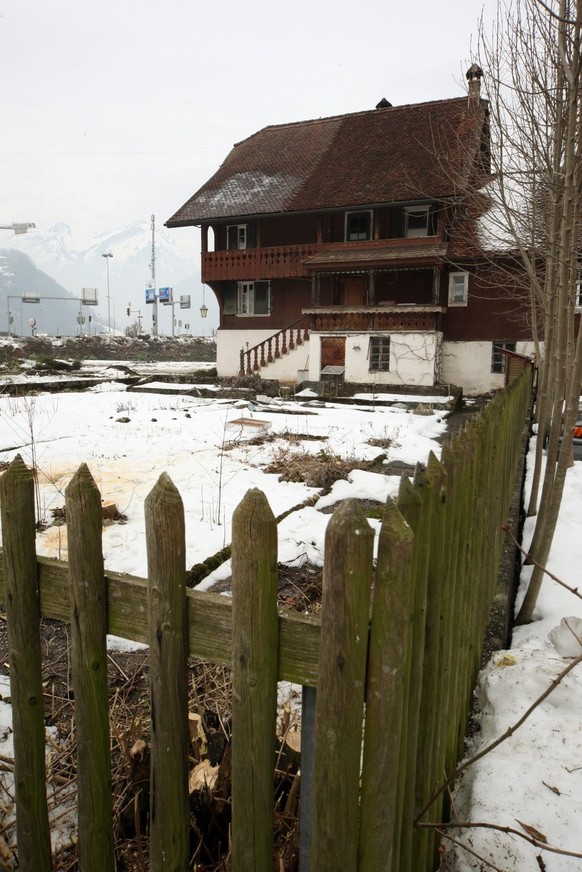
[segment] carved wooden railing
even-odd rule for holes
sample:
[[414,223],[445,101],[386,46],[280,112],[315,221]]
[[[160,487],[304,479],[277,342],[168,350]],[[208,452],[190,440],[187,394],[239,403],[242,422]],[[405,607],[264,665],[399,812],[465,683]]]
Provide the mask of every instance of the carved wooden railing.
[[309,244],[266,247],[242,250],[225,250],[202,253],[202,274],[204,282],[227,280],[251,280],[259,276],[264,279],[283,278],[310,275],[303,265],[303,261],[317,253],[318,244]]
[[317,332],[370,332],[374,331],[389,332],[429,332],[441,329],[441,319],[445,308],[438,306],[400,306],[380,307],[319,307],[303,311],[311,317],[310,330]]
[[309,316],[303,316],[251,348],[240,350],[240,369],[239,376],[252,375],[275,360],[280,358],[302,344],[309,339]]

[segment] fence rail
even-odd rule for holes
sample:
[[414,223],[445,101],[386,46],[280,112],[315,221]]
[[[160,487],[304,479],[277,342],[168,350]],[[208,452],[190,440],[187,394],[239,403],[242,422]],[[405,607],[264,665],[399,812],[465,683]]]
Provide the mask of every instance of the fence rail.
[[[30,472],[17,457],[0,479],[3,556],[0,568],[0,596],[6,605],[14,728],[18,852],[20,872],[48,872],[51,868],[45,777],[39,615],[70,622],[79,755],[78,762],[79,872],[109,872],[115,868],[108,761],[109,736],[106,685],[106,632],[149,644],[151,713],[150,868],[154,872],[189,869],[187,654],[233,667],[231,869],[235,872],[271,872],[273,865],[273,803],[277,680],[286,679],[305,686],[304,699],[315,700],[315,733],[304,736],[302,772],[300,872],[429,872],[437,866],[437,841],[431,829],[414,827],[415,814],[462,753],[467,715],[496,583],[503,542],[502,530],[512,498],[532,390],[529,370],[443,447],[441,462],[432,454],[426,467],[418,466],[413,481],[403,477],[397,501],[387,502],[374,568],[373,532],[356,500],[346,501],[332,516],[326,532],[322,609],[318,618],[277,610],[277,535],[275,519],[262,492],[249,491],[233,516],[232,599],[186,589],[184,512],[180,494],[164,472],[145,502],[148,581],[103,571],[99,493],[86,465],[81,466],[66,490],[69,564],[38,558],[35,553],[33,480]],[[441,799],[430,809],[430,820],[439,821],[443,812]],[[313,707],[302,721],[312,721]]]

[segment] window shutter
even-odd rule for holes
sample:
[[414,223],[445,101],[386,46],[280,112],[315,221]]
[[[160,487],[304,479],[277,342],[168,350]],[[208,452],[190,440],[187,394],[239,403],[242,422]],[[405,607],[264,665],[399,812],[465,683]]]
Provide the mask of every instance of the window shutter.
[[222,293],[223,297],[223,311],[225,315],[237,314],[237,286],[235,282],[228,282],[223,285]]
[[402,238],[404,235],[404,225],[405,223],[404,208],[396,208],[391,210],[390,223],[391,221],[390,238]]
[[234,250],[238,249],[238,225],[231,225],[227,227],[227,250]]
[[256,228],[254,224],[248,224],[246,227],[246,245],[247,249],[256,247]]
[[432,236],[436,235],[436,209],[434,205],[429,207],[428,222],[427,231],[427,235]]
[[267,281],[254,281],[254,314],[261,315],[270,314],[270,293],[269,295],[270,283]]

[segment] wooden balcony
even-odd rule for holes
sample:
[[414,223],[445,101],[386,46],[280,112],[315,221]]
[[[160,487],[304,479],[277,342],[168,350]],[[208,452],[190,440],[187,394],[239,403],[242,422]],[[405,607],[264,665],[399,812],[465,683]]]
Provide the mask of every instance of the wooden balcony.
[[290,246],[277,246],[240,250],[226,250],[202,253],[202,282],[207,283],[214,281],[231,280],[240,281],[257,279],[269,279],[310,276],[309,271],[302,265],[305,259],[315,255],[318,250],[318,244],[310,244]]
[[312,243],[252,248],[243,250],[224,250],[202,253],[202,282],[207,283],[214,281],[234,281],[304,277],[311,276],[314,271],[325,272],[335,272],[347,269],[396,269],[402,266],[425,266],[439,264],[446,251],[446,246],[440,238],[434,237],[409,239],[372,240],[367,242]]
[[310,317],[310,331],[317,332],[431,332],[441,330],[441,317],[447,308],[439,306],[393,305],[387,306],[353,307],[332,307],[303,309],[302,314]]

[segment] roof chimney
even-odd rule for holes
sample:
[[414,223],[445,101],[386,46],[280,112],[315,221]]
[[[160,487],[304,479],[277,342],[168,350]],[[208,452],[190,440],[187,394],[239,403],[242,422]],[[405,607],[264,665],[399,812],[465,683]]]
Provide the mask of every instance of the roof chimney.
[[479,103],[480,95],[481,79],[483,76],[483,70],[475,63],[473,63],[467,72],[466,76],[468,83],[468,103],[469,107],[476,107]]

